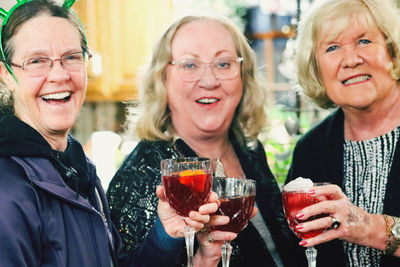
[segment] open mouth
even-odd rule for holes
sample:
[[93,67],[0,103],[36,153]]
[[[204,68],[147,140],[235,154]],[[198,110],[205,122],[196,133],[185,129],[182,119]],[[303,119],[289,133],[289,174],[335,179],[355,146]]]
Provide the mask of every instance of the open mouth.
[[195,101],[198,103],[203,104],[211,104],[216,102],[219,101],[218,99],[214,98],[203,98]]
[[41,96],[42,99],[47,102],[54,102],[52,101],[59,102],[65,102],[69,101],[71,97],[71,93],[69,92],[63,92],[61,93],[49,94]]
[[358,76],[351,78],[347,80],[342,81],[343,86],[344,85],[347,85],[363,82],[371,79],[371,75],[361,75],[359,76]]

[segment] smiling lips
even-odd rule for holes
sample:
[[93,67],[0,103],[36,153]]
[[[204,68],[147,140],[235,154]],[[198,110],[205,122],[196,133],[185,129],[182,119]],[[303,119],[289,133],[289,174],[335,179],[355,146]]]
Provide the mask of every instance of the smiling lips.
[[351,78],[343,81],[342,82],[343,85],[349,85],[358,83],[369,80],[370,78],[371,80],[371,75],[367,75],[367,74],[365,75],[361,75],[354,77]]
[[211,104],[216,102],[220,100],[217,99],[215,98],[200,98],[202,99],[196,100],[197,103],[204,104]]
[[66,102],[70,99],[71,95],[71,92],[61,92],[59,93],[49,94],[41,96],[42,99],[47,102],[52,101],[62,101]]

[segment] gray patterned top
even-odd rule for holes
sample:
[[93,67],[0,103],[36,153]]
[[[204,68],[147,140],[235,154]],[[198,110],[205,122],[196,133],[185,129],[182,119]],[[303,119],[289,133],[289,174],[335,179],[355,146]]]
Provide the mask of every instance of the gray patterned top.
[[[353,141],[345,140],[344,147],[344,182],[345,193],[353,204],[372,214],[382,214],[387,182],[400,132],[399,127],[384,135],[369,140],[357,141]],[[343,242],[346,255],[347,255],[347,266],[380,266],[381,256],[380,251],[369,247],[365,247],[350,243]]]

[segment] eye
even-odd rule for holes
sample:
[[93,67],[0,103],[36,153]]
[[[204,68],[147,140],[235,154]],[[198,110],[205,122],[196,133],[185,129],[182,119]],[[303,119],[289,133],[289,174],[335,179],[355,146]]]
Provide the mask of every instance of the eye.
[[199,62],[192,60],[183,60],[179,65],[181,69],[185,70],[186,71],[193,71],[198,69],[200,64]]
[[360,44],[364,44],[364,45],[372,43],[371,42],[371,41],[367,39],[361,39],[358,41]]
[[83,53],[72,53],[74,54],[70,54],[63,56],[63,61],[69,63],[78,62],[82,62],[83,60]]
[[34,65],[47,64],[49,62],[49,58],[31,58],[26,61],[26,65]]
[[332,45],[330,46],[326,49],[326,52],[331,52],[336,50],[340,47],[336,45]]
[[218,68],[219,69],[229,69],[231,67],[232,61],[233,60],[225,59],[220,59],[222,60],[217,60],[215,64],[214,63],[214,67]]

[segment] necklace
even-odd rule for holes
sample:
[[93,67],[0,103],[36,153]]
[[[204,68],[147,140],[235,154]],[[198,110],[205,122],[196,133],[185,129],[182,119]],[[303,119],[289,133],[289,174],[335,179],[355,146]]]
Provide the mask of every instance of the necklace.
[[221,159],[225,157],[229,150],[230,146],[230,144],[228,144],[226,151],[219,157],[216,160],[216,164],[215,177],[226,177],[226,176],[223,165],[221,161]]

